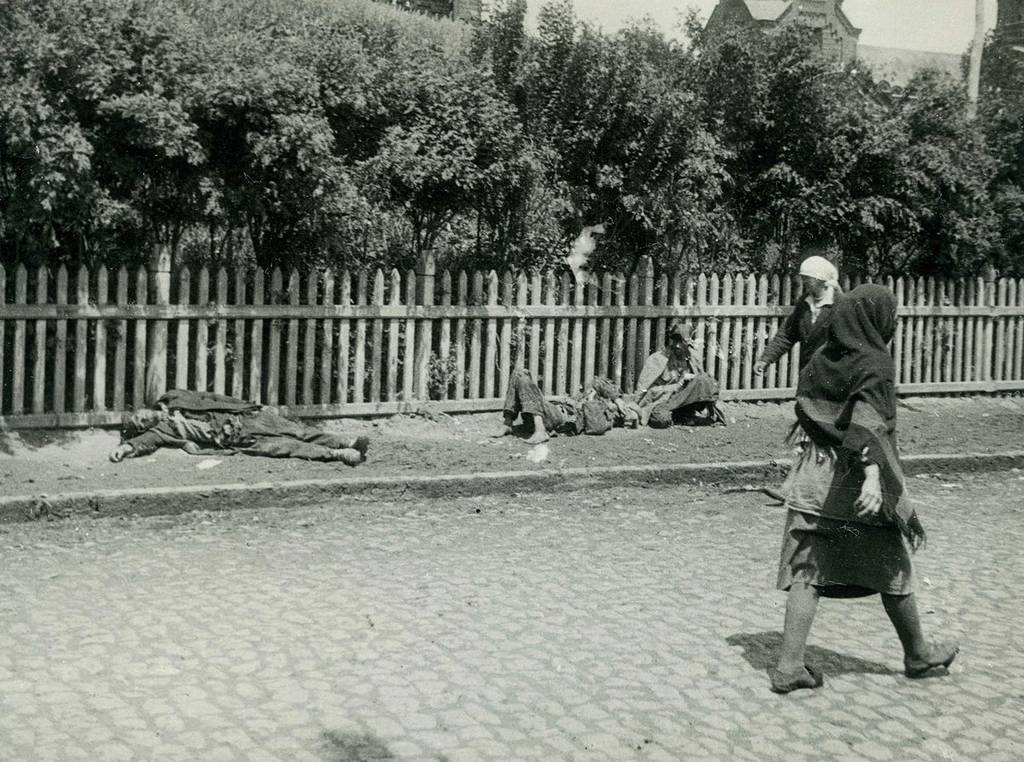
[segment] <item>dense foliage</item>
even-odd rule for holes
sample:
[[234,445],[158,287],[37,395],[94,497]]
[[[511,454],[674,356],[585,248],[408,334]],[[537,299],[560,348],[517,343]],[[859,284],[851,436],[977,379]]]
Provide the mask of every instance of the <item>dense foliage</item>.
[[[366,0],[10,0],[0,6],[0,261],[137,263],[157,245],[171,247],[179,261],[409,266],[419,251],[432,248],[447,267],[535,267],[561,259],[584,226],[603,225],[593,264],[628,269],[643,255],[652,255],[658,267],[784,269],[807,244],[829,243],[842,253],[846,270],[873,273],[973,273],[988,262],[1018,273],[1024,268],[1024,143],[1020,100],[990,85],[981,120],[969,122],[961,85],[924,73],[896,96],[881,96],[865,73],[835,72],[798,29],[772,35],[737,28],[707,37],[692,17],[685,46],[643,21],[611,35],[576,20],[570,0],[553,0],[542,9],[536,34],[525,32],[525,0],[500,3],[488,24],[475,27],[406,13]],[[990,81],[1018,74],[1013,61],[985,69]]]

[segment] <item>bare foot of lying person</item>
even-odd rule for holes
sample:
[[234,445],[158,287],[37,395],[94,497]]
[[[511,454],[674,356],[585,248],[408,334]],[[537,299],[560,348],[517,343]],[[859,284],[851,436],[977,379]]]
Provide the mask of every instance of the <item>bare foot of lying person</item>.
[[110,461],[116,463],[121,462],[125,457],[129,457],[132,453],[134,449],[132,445],[126,443],[122,443],[109,454]]
[[365,461],[365,455],[358,450],[350,448],[344,448],[331,451],[335,459],[353,467]]
[[370,441],[369,437],[365,436],[359,436],[354,441],[351,447],[360,453],[363,462],[367,457],[367,453]]
[[550,437],[545,429],[541,429],[535,431],[526,441],[527,444],[532,445],[537,445],[549,441]]

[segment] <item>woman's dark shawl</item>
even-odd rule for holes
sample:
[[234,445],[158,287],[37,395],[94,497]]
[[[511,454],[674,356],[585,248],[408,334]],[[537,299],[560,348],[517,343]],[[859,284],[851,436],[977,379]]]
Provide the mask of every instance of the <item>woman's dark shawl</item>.
[[863,457],[879,466],[883,496],[883,513],[896,523],[913,548],[920,547],[925,537],[923,527],[903,494],[903,474],[895,442],[896,414],[894,363],[887,347],[895,332],[896,302],[893,293],[882,286],[869,284],[857,288],[835,301],[827,340],[815,353],[799,375],[796,410],[799,423],[810,438],[820,445],[831,447],[851,457]]

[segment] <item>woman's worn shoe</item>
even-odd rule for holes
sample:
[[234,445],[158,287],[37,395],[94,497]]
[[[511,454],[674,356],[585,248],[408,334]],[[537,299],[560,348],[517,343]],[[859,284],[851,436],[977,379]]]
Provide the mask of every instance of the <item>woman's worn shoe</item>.
[[805,665],[804,667],[792,672],[782,672],[772,666],[768,671],[771,682],[771,690],[776,693],[785,694],[800,689],[815,689],[823,686],[823,675],[820,671]]
[[919,678],[925,676],[930,670],[941,667],[948,668],[958,654],[959,644],[954,641],[945,641],[928,643],[927,651],[921,658],[904,657],[905,675],[910,678]]

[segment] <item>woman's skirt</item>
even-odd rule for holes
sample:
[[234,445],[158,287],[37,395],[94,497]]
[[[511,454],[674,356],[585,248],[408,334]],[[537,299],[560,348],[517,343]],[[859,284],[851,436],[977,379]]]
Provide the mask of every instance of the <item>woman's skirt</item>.
[[641,417],[642,422],[655,428],[667,428],[676,423],[683,423],[688,413],[692,412],[696,406],[702,406],[715,403],[718,398],[718,382],[707,373],[699,373],[682,385],[664,385],[648,390],[642,407],[646,414]]
[[794,582],[814,585],[822,595],[830,597],[854,597],[876,593],[903,595],[912,593],[912,566],[909,548],[895,524],[881,526],[818,515],[820,511],[828,512],[828,501],[837,499],[856,500],[851,490],[832,490],[836,467],[836,457],[830,453],[823,453],[812,443],[806,443],[796,461],[783,489],[789,508],[784,532],[777,584],[779,589],[787,591]]

